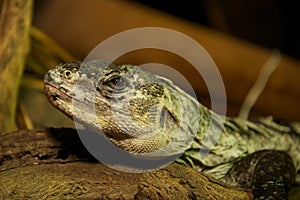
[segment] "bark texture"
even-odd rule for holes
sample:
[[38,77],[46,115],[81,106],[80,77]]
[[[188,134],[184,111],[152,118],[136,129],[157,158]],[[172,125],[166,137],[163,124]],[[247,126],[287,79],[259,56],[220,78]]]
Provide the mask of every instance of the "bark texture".
[[190,168],[176,164],[172,164],[165,168],[151,172],[142,174],[138,173],[126,173],[112,169],[96,161],[86,150],[82,144],[74,129],[52,129],[28,130],[24,130],[0,135],[0,197],[3,199],[244,199],[250,199],[249,193],[238,189],[229,187],[209,178]]

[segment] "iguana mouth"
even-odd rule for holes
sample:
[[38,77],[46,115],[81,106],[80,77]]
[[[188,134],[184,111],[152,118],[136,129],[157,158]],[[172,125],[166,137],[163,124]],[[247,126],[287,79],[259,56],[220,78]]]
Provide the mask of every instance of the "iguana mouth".
[[72,97],[60,90],[54,86],[48,83],[45,83],[44,88],[45,93],[47,96],[50,103],[56,107],[57,107],[67,115],[70,117],[72,117],[73,116],[71,108],[72,108]]

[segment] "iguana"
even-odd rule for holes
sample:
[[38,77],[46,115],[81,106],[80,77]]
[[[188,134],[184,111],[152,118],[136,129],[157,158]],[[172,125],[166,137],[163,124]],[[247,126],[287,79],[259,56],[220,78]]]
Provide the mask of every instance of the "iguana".
[[[286,199],[288,191],[294,183],[295,176],[300,168],[300,124],[273,120],[272,116],[254,121],[226,117],[223,124],[220,116],[204,106],[195,99],[175,85],[168,79],[148,72],[135,65],[116,65],[98,59],[86,62],[79,62],[63,63],[48,71],[44,79],[44,87],[46,95],[52,105],[70,117],[75,119],[83,124],[96,131],[103,132],[110,141],[117,146],[133,154],[152,156],[164,156],[181,155],[176,161],[194,168],[201,172],[208,174],[230,185],[246,188],[251,188],[255,199]],[[213,137],[215,131],[222,131],[218,138]],[[208,153],[203,157],[199,152],[206,152]],[[95,111],[95,115],[90,113]]]

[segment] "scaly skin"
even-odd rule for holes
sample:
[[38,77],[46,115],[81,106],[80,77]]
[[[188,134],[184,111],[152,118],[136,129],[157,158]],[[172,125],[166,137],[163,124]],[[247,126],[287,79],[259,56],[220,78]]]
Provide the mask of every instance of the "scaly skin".
[[[123,149],[135,154],[144,154],[152,156],[160,155],[169,156],[184,153],[177,161],[233,185],[244,187],[249,187],[249,183],[241,183],[236,176],[241,173],[232,170],[228,172],[236,164],[248,162],[250,174],[256,167],[256,160],[273,151],[252,154],[266,149],[275,150],[283,151],[290,155],[293,161],[290,165],[291,170],[285,171],[294,173],[300,169],[300,124],[292,123],[274,122],[271,117],[261,119],[255,122],[248,121],[235,118],[226,118],[225,123],[222,123],[222,118],[204,106],[173,84],[170,80],[147,72],[134,65],[122,65],[118,66],[98,60],[94,60],[83,64],[77,62],[61,64],[47,73],[45,77],[45,92],[50,102],[58,109],[67,115],[94,130],[103,132],[111,142]],[[207,155],[201,157],[200,151],[210,151]],[[219,126],[221,133],[217,139],[215,136]],[[265,196],[260,195],[263,199]]]

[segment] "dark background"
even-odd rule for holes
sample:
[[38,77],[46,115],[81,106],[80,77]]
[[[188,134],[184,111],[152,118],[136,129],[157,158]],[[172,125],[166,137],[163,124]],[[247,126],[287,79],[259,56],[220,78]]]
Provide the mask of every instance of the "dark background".
[[300,17],[299,6],[296,5],[296,1],[268,0],[190,0],[186,1],[156,0],[135,0],[135,1],[166,12],[196,23],[217,29],[247,40],[270,48],[278,48],[283,52],[294,57],[300,58],[300,41],[299,37],[300,33],[299,28],[299,21]]

